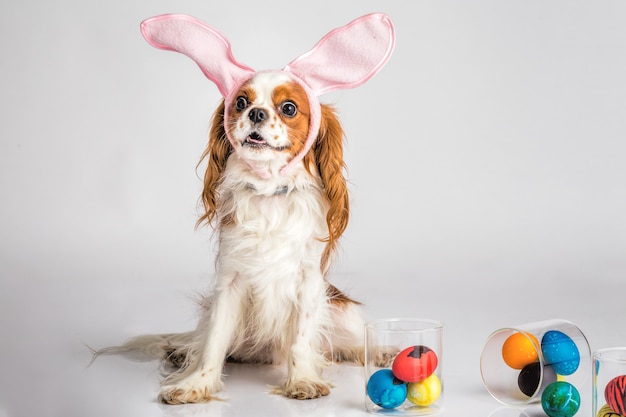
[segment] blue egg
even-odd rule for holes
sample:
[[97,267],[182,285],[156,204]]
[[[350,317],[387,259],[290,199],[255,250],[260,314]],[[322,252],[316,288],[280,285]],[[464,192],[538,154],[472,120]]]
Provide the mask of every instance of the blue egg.
[[392,409],[401,405],[405,400],[407,396],[407,385],[402,381],[398,380],[390,369],[382,369],[372,374],[367,383],[367,393],[372,402],[381,407],[387,409]]
[[544,412],[550,417],[571,417],[576,414],[580,407],[580,395],[577,389],[570,383],[563,381],[556,381],[547,386],[542,395],[541,402]]
[[561,331],[552,330],[545,333],[541,342],[541,348],[546,364],[552,366],[557,374],[562,375],[571,375],[578,369],[580,362],[580,353],[574,341],[568,336]]

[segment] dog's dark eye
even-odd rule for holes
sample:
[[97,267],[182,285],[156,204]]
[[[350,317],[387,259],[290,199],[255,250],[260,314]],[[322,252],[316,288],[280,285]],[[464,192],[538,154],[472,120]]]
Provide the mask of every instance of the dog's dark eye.
[[237,111],[242,111],[248,106],[248,102],[246,98],[243,96],[239,96],[236,100],[235,107]]
[[296,104],[290,101],[286,101],[281,104],[280,109],[283,114],[288,117],[293,117],[297,114],[297,109]]

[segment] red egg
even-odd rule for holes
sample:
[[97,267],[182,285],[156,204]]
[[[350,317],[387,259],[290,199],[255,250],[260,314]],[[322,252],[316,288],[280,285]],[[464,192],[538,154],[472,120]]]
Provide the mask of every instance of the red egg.
[[392,365],[393,374],[399,379],[409,383],[422,381],[433,374],[438,364],[438,359],[436,353],[431,349],[425,346],[420,345],[407,348],[400,352],[396,357]]
[[610,408],[617,413],[622,415],[626,415],[626,375],[622,375],[614,378],[606,385],[604,395],[605,395],[605,399]]

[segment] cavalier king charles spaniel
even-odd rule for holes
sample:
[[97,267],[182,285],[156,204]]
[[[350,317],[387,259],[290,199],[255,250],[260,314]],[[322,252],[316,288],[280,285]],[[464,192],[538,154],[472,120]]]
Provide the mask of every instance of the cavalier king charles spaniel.
[[202,402],[214,399],[223,386],[222,374],[225,361],[270,364],[286,363],[287,380],[272,391],[295,399],[310,399],[328,395],[332,386],[322,375],[322,369],[333,361],[363,362],[364,335],[359,303],[351,299],[330,283],[327,274],[341,235],[347,227],[349,215],[349,196],[344,175],[343,144],[344,133],[332,107],[318,102],[317,96],[332,90],[356,87],[371,78],[387,61],[393,48],[394,35],[392,23],[386,15],[370,14],[330,33],[317,46],[281,70],[255,71],[234,61],[227,39],[213,28],[191,17],[183,15],[163,15],[143,21],[142,32],[151,45],[184,53],[196,61],[208,78],[215,82],[224,97],[213,116],[208,145],[202,157],[207,163],[202,196],[204,212],[198,223],[213,225],[217,242],[215,289],[201,301],[201,316],[195,330],[186,333],[138,336],[121,346],[99,350],[95,354],[141,352],[169,363],[169,373],[163,380],[159,396],[163,402],[171,404]]

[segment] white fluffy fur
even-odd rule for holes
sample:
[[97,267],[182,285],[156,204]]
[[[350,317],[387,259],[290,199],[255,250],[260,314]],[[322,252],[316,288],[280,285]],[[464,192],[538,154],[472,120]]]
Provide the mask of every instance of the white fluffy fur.
[[[218,190],[220,203],[216,218],[218,246],[215,289],[202,303],[202,313],[196,329],[187,333],[138,337],[117,348],[104,349],[96,353],[142,352],[153,358],[168,360],[180,368],[166,377],[161,386],[160,399],[171,404],[210,401],[222,388],[222,373],[225,360],[261,363],[286,363],[288,371],[287,380],[273,391],[297,399],[314,398],[328,394],[332,385],[322,377],[322,369],[332,360],[362,361],[363,327],[357,303],[351,301],[335,303],[321,267],[328,231],[326,220],[328,202],[324,195],[324,185],[317,172],[308,173],[302,163],[287,177],[278,172],[291,156],[271,148],[253,149],[242,144],[253,127],[245,111],[232,134],[237,142],[234,151],[228,159]],[[274,116],[275,110],[271,102],[271,90],[283,80],[264,76],[251,83],[259,94],[254,106],[261,106]],[[287,135],[285,126],[274,126],[273,133]],[[277,146],[284,146],[289,137],[281,136],[276,139]],[[257,175],[261,169],[267,178]]]

